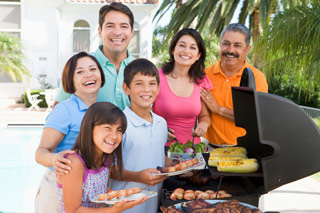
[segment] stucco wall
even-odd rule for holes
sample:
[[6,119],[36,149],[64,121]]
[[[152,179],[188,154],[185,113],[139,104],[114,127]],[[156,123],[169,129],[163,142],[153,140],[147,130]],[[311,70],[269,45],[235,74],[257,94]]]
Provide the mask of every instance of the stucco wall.
[[[63,0],[46,1],[40,0],[23,0],[21,3],[21,35],[27,60],[26,64],[32,74],[32,78],[21,83],[0,83],[0,89],[9,88],[11,92],[5,93],[0,93],[0,97],[19,97],[25,89],[29,87],[34,88],[41,88],[37,76],[42,73],[46,73],[47,77],[47,81],[56,88],[59,84],[63,67],[65,63],[73,54],[72,48],[73,42],[73,26],[76,21],[82,19],[87,21],[90,26],[90,51],[95,51],[101,41],[98,34],[98,11],[103,4],[68,4]],[[129,4],[127,5],[132,11],[135,18],[135,23],[140,29],[140,57],[151,59],[152,43],[152,18],[157,5],[148,4],[144,5],[137,5]]]

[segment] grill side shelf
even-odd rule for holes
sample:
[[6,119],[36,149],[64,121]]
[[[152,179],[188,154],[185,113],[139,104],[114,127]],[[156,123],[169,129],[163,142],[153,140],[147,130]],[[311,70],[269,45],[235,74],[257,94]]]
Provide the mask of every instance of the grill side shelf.
[[263,177],[263,172],[262,174],[261,167],[257,172],[251,173],[229,173],[221,172],[217,171],[217,168],[215,167],[208,166],[208,168],[212,176],[233,176],[250,177]]

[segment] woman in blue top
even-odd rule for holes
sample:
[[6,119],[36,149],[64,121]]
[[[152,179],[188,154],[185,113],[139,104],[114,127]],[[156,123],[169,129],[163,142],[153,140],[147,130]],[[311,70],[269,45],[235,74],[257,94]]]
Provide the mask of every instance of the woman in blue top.
[[69,165],[72,162],[63,156],[75,152],[70,150],[74,144],[79,133],[81,122],[89,106],[96,102],[99,89],[104,85],[105,79],[104,74],[100,65],[94,57],[84,52],[80,52],[69,59],[66,64],[62,74],[62,84],[65,91],[72,94],[69,99],[58,104],[47,117],[42,134],[41,140],[35,154],[36,161],[40,164],[49,168],[45,173],[36,196],[35,212],[58,212],[59,205],[56,193],[57,189],[56,182],[56,176],[54,172],[58,175],[68,174],[71,169]]

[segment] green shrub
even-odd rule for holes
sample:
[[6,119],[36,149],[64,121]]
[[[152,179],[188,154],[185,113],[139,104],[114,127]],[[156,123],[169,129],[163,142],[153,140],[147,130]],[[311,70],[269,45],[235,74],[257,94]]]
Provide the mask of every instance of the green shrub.
[[320,128],[320,117],[316,118],[313,119],[317,126]]
[[[42,90],[31,90],[30,93],[31,91],[31,95],[38,94],[40,95],[36,98],[38,99],[42,99],[42,101],[37,105],[42,108],[47,108],[48,106],[45,100],[45,96],[44,94],[40,94],[40,93],[45,91]],[[31,105],[27,97],[27,93],[26,91],[23,93],[23,97],[25,105],[27,108],[31,106]]]

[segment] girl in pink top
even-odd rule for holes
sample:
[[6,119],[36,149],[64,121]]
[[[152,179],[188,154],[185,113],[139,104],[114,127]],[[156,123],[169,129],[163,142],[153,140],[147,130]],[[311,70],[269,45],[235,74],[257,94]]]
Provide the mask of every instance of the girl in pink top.
[[[157,114],[163,117],[167,121],[168,127],[173,133],[168,132],[168,141],[166,146],[169,146],[175,138],[181,143],[185,144],[188,140],[192,140],[192,136],[196,136],[195,141],[194,139],[195,144],[200,142],[200,137],[206,133],[211,121],[207,107],[200,97],[200,87],[207,89],[212,89],[212,85],[210,81],[206,76],[204,70],[205,66],[204,63],[206,55],[206,52],[203,40],[201,36],[196,30],[189,28],[184,28],[175,35],[171,42],[169,50],[170,60],[163,65],[159,71],[160,79],[160,88],[158,96],[153,106],[153,111]],[[196,129],[194,129],[197,116],[198,118],[198,123]]]
[[122,136],[126,129],[127,125],[127,121],[125,115],[119,108],[112,104],[107,102],[98,102],[89,107],[82,121],[78,137],[72,149],[75,153],[64,156],[71,161],[70,166],[72,168],[69,173],[62,175],[57,175],[58,191],[58,197],[60,204],[60,212],[121,212],[144,202],[149,198],[143,197],[138,200],[132,201],[128,201],[124,200],[112,206],[108,207],[104,204],[96,204],[90,200],[100,194],[104,194],[111,190],[108,187],[108,183],[110,171],[114,169],[121,178],[123,169],[122,156],[122,149],[120,144],[122,140]]

